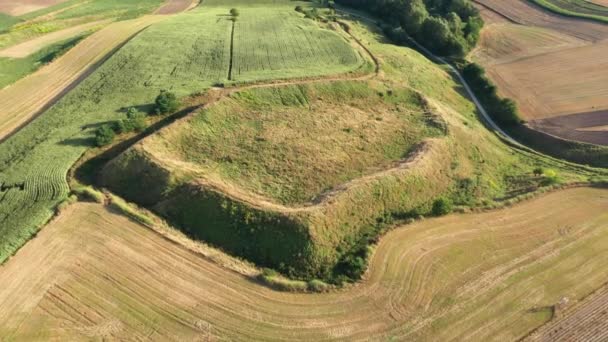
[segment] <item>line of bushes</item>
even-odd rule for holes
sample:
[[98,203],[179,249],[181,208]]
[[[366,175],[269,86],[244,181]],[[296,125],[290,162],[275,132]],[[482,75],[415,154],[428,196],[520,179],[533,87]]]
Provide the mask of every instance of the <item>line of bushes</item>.
[[[117,134],[120,134],[132,132],[142,132],[146,127],[146,120],[147,114],[140,112],[135,108],[132,107],[127,110],[125,118],[112,123],[105,124],[99,127],[95,133],[95,142],[98,147],[109,145],[113,142]],[[160,94],[156,97],[154,106],[151,114],[160,115],[175,112],[179,107],[179,102],[174,94],[165,90],[161,90]]]
[[393,36],[400,34],[405,34],[417,40],[427,48],[437,54],[462,59],[475,47],[478,41],[483,22],[479,12],[469,0],[336,0],[337,3],[358,9],[366,10],[382,18],[385,26],[385,32],[393,32],[388,35]]
[[523,121],[520,116],[517,105],[512,99],[500,97],[497,92],[497,88],[487,76],[483,67],[475,63],[467,63],[459,66],[461,73],[480,101],[494,121],[504,126],[515,126],[521,124]]

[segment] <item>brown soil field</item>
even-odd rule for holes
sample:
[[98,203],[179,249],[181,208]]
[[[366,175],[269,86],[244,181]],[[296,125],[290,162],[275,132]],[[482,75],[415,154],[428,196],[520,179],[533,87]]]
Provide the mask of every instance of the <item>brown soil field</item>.
[[13,16],[17,16],[21,15],[61,3],[68,0],[0,0],[0,12],[8,14]]
[[480,47],[469,57],[485,66],[491,79],[496,83],[501,94],[514,99],[518,104],[523,116],[534,128],[553,135],[568,139],[603,145],[608,145],[608,134],[602,131],[589,131],[589,127],[605,125],[606,119],[602,117],[608,109],[608,25],[555,15],[521,0],[507,2],[496,0],[475,0],[489,24],[483,29]]
[[186,10],[194,6],[198,3],[198,0],[168,0],[165,4],[156,11],[155,14],[164,15],[173,14],[181,12]]
[[527,26],[536,26],[551,29],[588,41],[600,41],[608,38],[608,25],[585,20],[555,15],[529,3],[527,0],[512,0],[508,1],[500,0],[472,0],[477,4],[501,15],[516,23]]
[[594,3],[599,5],[606,6],[608,7],[608,0],[590,0],[590,2]]
[[90,36],[55,61],[10,86],[0,90],[0,142],[37,116],[91,73],[97,64],[101,62],[118,47],[144,28],[162,19],[162,16],[147,16],[133,20],[114,23]]
[[84,24],[47,34],[43,36],[0,50],[0,57],[19,58],[24,58],[49,45],[74,37],[91,29],[102,26],[109,23],[109,20],[98,21]]
[[556,316],[553,320],[536,331],[528,338],[524,341],[575,341],[598,342],[608,340],[608,285],[603,288],[564,312],[558,311]]
[[601,145],[608,145],[608,110],[602,110],[593,112],[568,115],[532,121],[529,123],[532,128],[557,136],[572,140],[581,141]]
[[608,190],[579,188],[552,193],[507,209],[478,214],[456,215],[421,221],[392,231],[381,240],[371,261],[371,267],[362,283],[337,292],[318,294],[301,294],[277,292],[260,285],[249,277],[222,267],[197,253],[97,204],[79,203],[71,206],[43,230],[0,269],[0,337],[10,340],[89,340],[93,339],[130,340],[414,340],[513,340],[524,336],[550,319],[553,306],[565,296],[574,302],[601,287],[608,278],[608,270],[604,266],[608,260]]

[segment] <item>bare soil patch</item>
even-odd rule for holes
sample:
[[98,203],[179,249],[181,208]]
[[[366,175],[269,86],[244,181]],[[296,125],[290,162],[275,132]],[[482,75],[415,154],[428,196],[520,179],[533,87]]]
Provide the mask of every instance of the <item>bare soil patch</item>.
[[557,136],[572,140],[585,142],[600,145],[608,145],[608,110],[603,110],[594,112],[574,114],[538,120],[534,120],[529,123],[532,128]]
[[68,0],[0,0],[0,12],[8,14],[13,16],[17,16],[21,15],[51,6],[67,1]]
[[608,286],[605,287],[564,312],[558,310],[556,318],[542,327],[528,338],[524,341],[549,341],[553,342],[562,341],[604,341],[608,340]]
[[602,130],[590,130],[589,127],[605,125],[600,113],[608,109],[608,25],[555,15],[525,1],[475,0],[488,22],[495,22],[497,14],[514,22],[490,24],[484,28],[479,48],[470,57],[485,66],[491,79],[496,83],[501,94],[514,99],[518,104],[524,118],[531,122],[531,127],[562,138],[604,145],[608,139],[608,133]]
[[[258,284],[250,278],[225,269],[196,253],[96,204],[79,203],[70,207],[0,268],[0,336],[16,340],[48,339],[67,340],[95,339],[192,340],[198,338],[236,340],[376,340],[390,338],[397,340],[515,340],[550,319],[547,309],[565,296],[575,301],[586,296],[605,282],[608,272],[604,266],[608,259],[608,252],[603,247],[608,239],[608,195],[606,190],[581,188],[553,193],[508,209],[480,214],[456,215],[416,223],[388,234],[379,244],[366,279],[362,284],[339,292],[313,295],[276,292]],[[495,286],[506,282],[510,286]]]

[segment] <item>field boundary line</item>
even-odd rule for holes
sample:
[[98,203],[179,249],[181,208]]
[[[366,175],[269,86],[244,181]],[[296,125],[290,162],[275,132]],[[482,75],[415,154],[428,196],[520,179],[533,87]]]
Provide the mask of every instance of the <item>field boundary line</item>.
[[33,115],[13,129],[12,129],[3,135],[0,131],[0,144],[4,142],[17,133],[49,109],[60,100],[69,92],[76,87],[102,65],[119,50],[139,34],[154,23],[151,23],[136,32],[105,55],[99,60],[85,68],[84,72],[79,75],[66,87],[48,101],[39,109],[34,112]]

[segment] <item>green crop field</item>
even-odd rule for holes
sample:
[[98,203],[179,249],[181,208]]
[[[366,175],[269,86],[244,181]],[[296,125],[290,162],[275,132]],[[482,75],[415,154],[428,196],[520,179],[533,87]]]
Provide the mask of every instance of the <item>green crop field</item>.
[[588,19],[589,19],[605,23],[608,23],[608,7],[607,7],[584,0],[529,0],[557,14]]
[[55,44],[45,47],[38,51],[24,58],[16,58],[0,57],[0,89],[33,72],[42,66],[53,61],[79,42],[89,34],[86,34],[82,34]]
[[[180,15],[148,28],[120,50],[87,79],[37,119],[0,145],[0,235],[2,239],[0,246],[0,260],[4,260],[31,236],[53,213],[54,207],[66,197],[69,190],[65,179],[68,171],[84,151],[94,145],[93,132],[98,125],[124,116],[121,109],[134,106],[146,111],[161,89],[169,89],[180,96],[202,91],[217,83],[227,83],[230,60],[230,40],[232,23],[227,15],[230,8],[215,7],[201,9]],[[265,73],[263,64],[250,65],[245,80],[314,76],[358,70],[367,64],[353,48],[348,55],[349,43],[338,33],[320,27],[296,12],[286,12],[284,6],[266,8],[267,13],[276,11],[276,15],[268,14],[265,18],[276,21],[276,27],[280,27],[280,21],[289,20],[293,26],[300,26],[304,33],[298,38],[292,37],[293,31],[279,32],[280,38],[266,37],[273,42],[272,49],[264,52],[270,60],[277,61],[272,75]],[[294,62],[286,55],[280,55],[289,40],[306,37],[316,37],[317,43],[336,57],[327,56],[323,67],[300,69],[299,65],[312,65],[314,57],[307,57],[307,61]],[[248,11],[243,10],[240,18],[244,23],[255,19],[246,19]],[[257,37],[259,33],[249,32],[250,37]]]
[[311,20],[301,20],[301,15],[290,8],[273,11],[268,11],[263,8],[244,8],[235,24],[233,78],[237,80],[244,81],[274,78],[297,77],[325,74],[329,72],[345,72],[351,70],[352,66],[361,63],[361,59],[343,39],[339,38],[333,33],[322,30],[313,29],[316,24]]
[[0,14],[0,49],[52,32],[82,24],[105,19],[114,19],[121,20],[133,18],[152,12],[162,4],[164,0],[94,0],[90,1],[82,0],[73,0],[16,17],[8,17]]
[[443,197],[460,206],[484,206],[511,200],[543,186],[543,178],[535,177],[531,171],[540,165],[555,169],[565,183],[590,177],[595,172],[511,149],[486,130],[478,121],[472,103],[459,92],[459,87],[444,70],[413,50],[387,43],[376,29],[351,22],[350,29],[381,62],[379,75],[371,80],[339,81],[248,89],[233,93],[188,119],[172,125],[145,139],[108,164],[103,171],[102,184],[131,201],[147,206],[193,237],[209,242],[239,256],[298,278],[307,279],[315,277],[337,283],[345,273],[356,279],[351,267],[367,255],[367,247],[393,219],[432,215],[434,203]]

